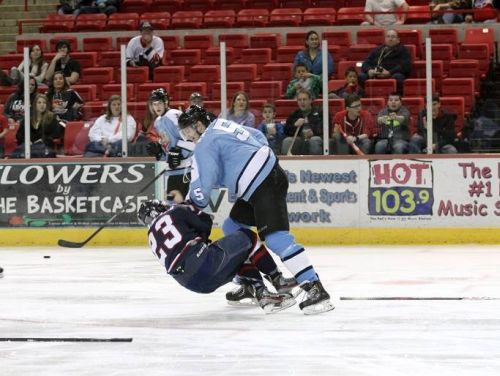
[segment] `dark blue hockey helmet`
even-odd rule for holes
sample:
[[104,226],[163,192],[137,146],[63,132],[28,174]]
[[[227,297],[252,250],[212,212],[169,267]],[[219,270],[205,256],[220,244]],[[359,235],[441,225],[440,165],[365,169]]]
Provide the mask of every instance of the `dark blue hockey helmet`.
[[195,105],[191,105],[190,107],[179,116],[178,121],[179,128],[182,129],[189,127],[192,127],[199,121],[203,123],[207,127],[210,122],[210,118],[208,114],[205,109],[199,106]]
[[170,100],[168,93],[165,89],[161,88],[160,88],[152,90],[149,96],[149,100],[152,102],[158,101],[162,101],[165,102]]
[[142,203],[138,212],[137,216],[140,222],[145,225],[150,225],[157,216],[164,212],[168,210],[170,206],[167,202],[154,199],[156,200],[149,200]]

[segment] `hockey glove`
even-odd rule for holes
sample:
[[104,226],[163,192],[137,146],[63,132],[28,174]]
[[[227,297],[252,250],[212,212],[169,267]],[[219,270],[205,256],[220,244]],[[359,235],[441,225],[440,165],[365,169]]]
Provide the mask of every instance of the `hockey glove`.
[[151,142],[147,144],[146,149],[149,155],[153,156],[157,159],[155,160],[160,160],[164,154],[164,152],[161,145],[159,143],[155,142]]
[[181,161],[181,149],[177,147],[173,147],[168,151],[167,162],[170,169],[175,169],[180,165]]

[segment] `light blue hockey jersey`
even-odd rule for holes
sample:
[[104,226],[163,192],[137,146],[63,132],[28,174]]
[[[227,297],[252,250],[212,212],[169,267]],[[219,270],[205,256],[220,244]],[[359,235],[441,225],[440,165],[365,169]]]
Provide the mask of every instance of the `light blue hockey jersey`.
[[192,159],[189,197],[194,204],[201,208],[207,207],[209,201],[211,190],[215,188],[225,187],[229,190],[229,194],[243,199],[248,200],[255,190],[270,173],[276,162],[276,157],[268,145],[266,137],[256,129],[242,126],[229,120],[219,118],[210,124],[196,145]]

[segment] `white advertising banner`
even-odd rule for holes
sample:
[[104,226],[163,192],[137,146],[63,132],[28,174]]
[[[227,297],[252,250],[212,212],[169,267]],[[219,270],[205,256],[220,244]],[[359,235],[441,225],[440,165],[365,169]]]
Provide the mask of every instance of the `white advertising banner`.
[[[432,158],[406,159],[363,160],[359,159],[339,160],[332,159],[316,160],[283,160],[279,162],[287,173],[289,182],[288,200],[289,219],[292,227],[334,227],[338,228],[403,227],[500,227],[500,158]],[[215,213],[215,223],[219,226],[230,211],[231,203],[228,199],[226,190],[213,192],[209,210]]]

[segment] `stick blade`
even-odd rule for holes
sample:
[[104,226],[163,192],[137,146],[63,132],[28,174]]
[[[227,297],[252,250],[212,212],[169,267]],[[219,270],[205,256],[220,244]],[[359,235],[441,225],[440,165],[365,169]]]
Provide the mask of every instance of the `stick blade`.
[[71,248],[81,248],[83,247],[85,243],[73,242],[62,239],[60,239],[58,240],[58,244],[60,247]]

